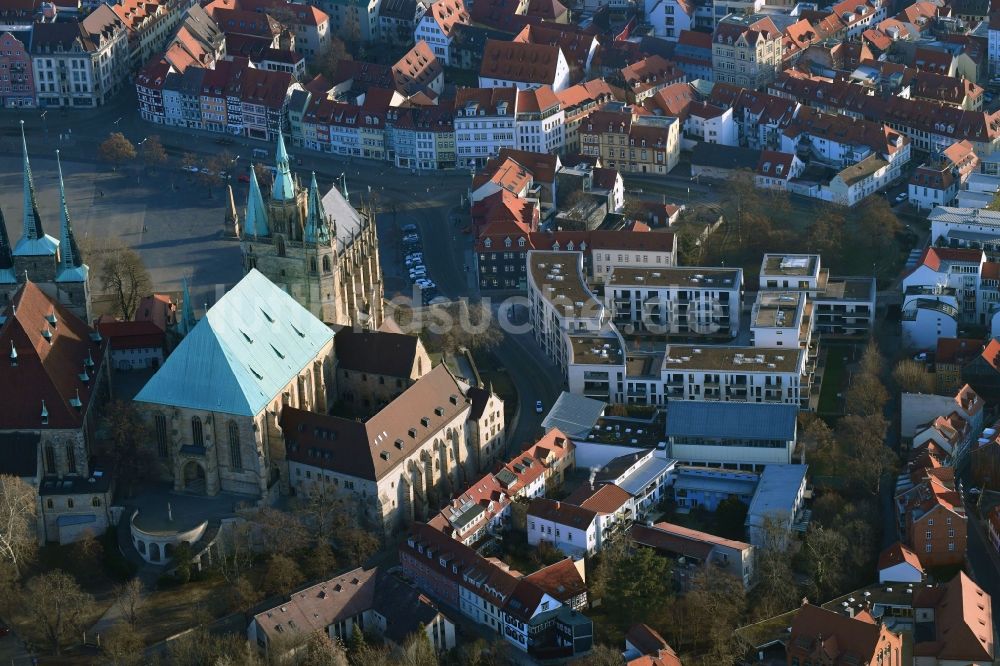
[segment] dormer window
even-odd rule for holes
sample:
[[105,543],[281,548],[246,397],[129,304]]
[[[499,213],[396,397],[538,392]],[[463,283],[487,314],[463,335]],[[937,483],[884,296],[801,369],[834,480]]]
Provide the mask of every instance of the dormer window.
[[526,241],[525,238],[522,237],[518,239],[518,243],[519,247],[523,247],[526,245]]
[[488,238],[484,240],[484,247],[489,248],[491,247],[492,243],[491,239]]
[[506,248],[507,247],[508,248],[512,246],[512,241],[510,238],[506,238],[504,242]]

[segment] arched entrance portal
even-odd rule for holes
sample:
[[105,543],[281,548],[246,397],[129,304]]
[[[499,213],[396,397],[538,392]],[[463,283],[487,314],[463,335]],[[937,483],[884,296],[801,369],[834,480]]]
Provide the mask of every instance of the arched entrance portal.
[[204,494],[206,491],[206,476],[204,468],[199,462],[191,460],[187,462],[184,467],[183,475],[184,481],[184,490],[191,492]]

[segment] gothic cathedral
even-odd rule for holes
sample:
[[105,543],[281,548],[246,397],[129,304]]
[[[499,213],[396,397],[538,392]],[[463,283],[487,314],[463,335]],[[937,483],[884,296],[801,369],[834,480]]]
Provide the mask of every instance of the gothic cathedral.
[[358,211],[350,205],[346,186],[342,195],[335,187],[321,197],[314,172],[308,190],[302,189],[292,175],[283,137],[279,134],[276,155],[276,167],[270,196],[265,203],[254,169],[250,168],[250,188],[241,229],[233,211],[227,212],[227,222],[237,226],[245,273],[255,268],[323,322],[374,330],[381,326],[383,317],[383,283],[378,253],[378,240],[373,210]]
[[23,225],[21,237],[15,246],[11,245],[2,210],[0,210],[0,307],[7,304],[26,279],[33,282],[47,294],[90,325],[92,321],[89,267],[84,263],[76,242],[67,205],[61,163],[58,168],[61,218],[60,223],[60,239],[55,239],[44,232],[38,208],[22,121],[23,175]]

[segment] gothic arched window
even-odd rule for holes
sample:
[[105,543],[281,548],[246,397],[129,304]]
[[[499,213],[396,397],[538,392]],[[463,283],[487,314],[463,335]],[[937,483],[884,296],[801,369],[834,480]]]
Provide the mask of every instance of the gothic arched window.
[[168,456],[168,452],[166,428],[166,419],[164,415],[159,413],[154,415],[154,424],[158,455],[162,458],[166,458]]
[[231,463],[232,467],[236,470],[242,470],[242,457],[241,453],[239,429],[237,423],[231,420],[228,425],[229,445],[230,449]]
[[196,416],[191,419],[192,439],[192,444],[197,447],[203,447],[204,445],[203,432],[201,419]]

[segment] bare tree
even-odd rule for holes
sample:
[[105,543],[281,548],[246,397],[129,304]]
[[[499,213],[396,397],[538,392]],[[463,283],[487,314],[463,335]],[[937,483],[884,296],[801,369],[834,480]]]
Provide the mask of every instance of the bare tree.
[[19,578],[23,566],[33,558],[37,549],[37,507],[36,502],[37,494],[34,488],[18,477],[3,475],[0,478],[0,551],[0,560],[7,562],[12,566],[15,578]]
[[625,666],[626,662],[621,651],[603,644],[597,644],[589,654],[579,662],[579,666]]
[[138,606],[142,598],[142,593],[143,589],[142,582],[137,578],[132,578],[124,583],[116,585],[113,589],[113,593],[116,604],[125,622],[132,627],[136,626],[138,617]]
[[877,344],[873,338],[867,344],[859,364],[859,373],[872,375],[877,377],[881,375],[883,367],[883,359]]
[[328,79],[333,80],[340,63],[350,61],[353,59],[343,40],[336,36],[333,36],[327,49],[313,66],[312,71],[314,75],[320,74],[326,76]]
[[908,359],[902,359],[893,370],[892,376],[901,391],[913,393],[933,393],[933,376],[927,372],[925,366],[919,362]]
[[112,666],[137,666],[144,662],[143,643],[142,639],[133,626],[129,624],[117,625],[110,629],[106,635],[102,636],[102,644],[105,655]]
[[821,598],[827,598],[837,593],[841,582],[846,574],[845,558],[847,553],[849,544],[844,535],[837,531],[819,526],[813,526],[809,531],[804,542],[803,552],[812,577],[812,582],[817,592]]
[[99,154],[101,159],[112,164],[115,170],[124,162],[135,159],[137,153],[134,145],[120,132],[115,132],[110,134],[106,140],[99,147]]
[[302,581],[303,575],[294,560],[283,554],[273,554],[269,561],[265,576],[267,594],[289,594],[294,587]]
[[140,300],[151,292],[152,282],[148,271],[138,253],[117,240],[110,240],[100,252],[100,275],[103,288],[111,294],[116,314],[124,320],[131,320]]
[[436,350],[455,351],[463,347],[472,350],[490,351],[502,342],[502,333],[493,320],[491,309],[481,303],[471,303],[464,299],[453,303],[432,306],[429,310],[428,321],[424,323],[428,346]]
[[865,416],[873,416],[881,413],[889,399],[889,393],[877,376],[865,373],[861,373],[854,376],[845,397],[845,409],[847,413]]
[[324,631],[318,631],[311,634],[304,647],[303,654],[298,666],[349,666],[347,655],[342,646],[337,643]]
[[56,569],[31,578],[26,585],[24,607],[35,622],[43,631],[54,653],[59,655],[65,642],[80,631],[87,612],[92,606],[93,600],[91,596],[82,590],[75,580],[64,571]]
[[220,532],[217,542],[219,546],[219,555],[214,559],[215,567],[230,585],[234,585],[241,580],[246,581],[245,574],[253,567],[255,559],[254,538],[253,526],[250,522],[244,521],[229,525]]
[[114,400],[106,408],[104,414],[104,424],[108,437],[105,441],[105,453],[110,461],[114,472],[114,478],[118,479],[119,487],[129,498],[136,484],[156,475],[160,464],[148,444],[151,440],[150,428],[132,401]]

